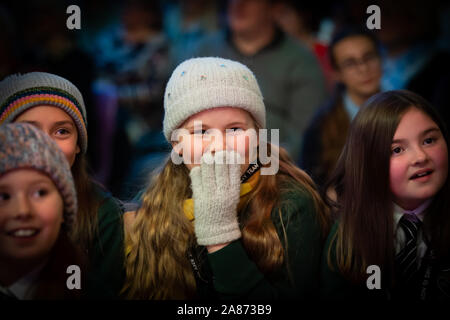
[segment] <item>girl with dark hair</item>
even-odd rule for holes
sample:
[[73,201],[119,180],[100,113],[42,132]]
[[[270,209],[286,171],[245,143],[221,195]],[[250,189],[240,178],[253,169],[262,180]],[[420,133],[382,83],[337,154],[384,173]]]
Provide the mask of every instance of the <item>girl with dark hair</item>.
[[[391,91],[374,95],[361,110],[352,123],[346,143],[332,178],[326,185],[327,199],[338,219],[328,237],[322,264],[322,295],[327,298],[360,298],[373,295],[381,298],[406,299],[438,299],[449,296],[450,220],[448,216],[450,196],[448,176],[448,140],[446,128],[433,107],[421,97],[409,91]],[[369,290],[368,279],[371,275],[369,266],[377,266],[381,272],[377,289]]]

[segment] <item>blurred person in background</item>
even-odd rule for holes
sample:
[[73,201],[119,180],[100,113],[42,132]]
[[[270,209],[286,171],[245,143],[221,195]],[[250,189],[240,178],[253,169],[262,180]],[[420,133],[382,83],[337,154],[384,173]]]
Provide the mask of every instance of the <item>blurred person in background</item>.
[[337,33],[330,43],[329,50],[330,62],[333,68],[338,83],[332,98],[318,110],[305,133],[300,166],[309,173],[317,184],[323,185],[330,176],[336,164],[345,142],[350,123],[366,100],[380,90],[380,82],[382,74],[378,41],[374,35],[362,29],[348,28]]
[[418,0],[410,1],[401,0],[393,2],[389,1],[381,1],[380,5],[382,12],[382,22],[381,29],[377,32],[383,47],[383,69],[382,86],[383,90],[408,89],[422,96],[438,109],[448,128],[450,124],[450,113],[449,109],[450,99],[450,53],[439,48],[438,44],[441,28],[438,17],[439,10],[444,7],[444,3],[440,1],[434,2]]
[[221,20],[220,11],[223,1],[197,0],[185,0],[181,1],[163,1],[164,27],[165,32],[171,44],[172,52],[174,59],[177,63],[182,61],[189,57],[203,39],[209,35],[218,31],[221,25]]
[[322,2],[319,3],[311,0],[306,1],[280,0],[276,12],[276,17],[279,27],[285,32],[297,39],[310,48],[315,55],[319,62],[325,77],[327,88],[330,92],[333,90],[334,84],[332,69],[327,56],[327,52],[328,44],[318,39],[318,33],[321,23],[327,12],[323,7],[328,6]]
[[150,170],[158,165],[160,158],[165,153],[166,143],[161,132],[163,92],[165,84],[170,72],[171,60],[169,52],[169,44],[163,32],[162,12],[158,1],[146,1],[132,0],[125,3],[121,10],[121,18],[120,23],[102,33],[98,39],[96,52],[98,56],[97,63],[99,74],[96,90],[102,112],[108,115],[104,120],[104,126],[110,129],[103,135],[103,142],[106,147],[103,153],[103,160],[104,166],[103,177],[114,193],[123,198],[130,198],[145,180],[140,180],[145,176],[143,169]]

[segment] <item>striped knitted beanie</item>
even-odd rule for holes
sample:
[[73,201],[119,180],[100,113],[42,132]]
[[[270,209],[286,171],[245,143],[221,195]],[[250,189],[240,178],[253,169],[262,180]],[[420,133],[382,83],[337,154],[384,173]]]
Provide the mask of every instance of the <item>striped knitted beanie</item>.
[[166,86],[164,100],[164,106],[165,110],[163,128],[166,139],[170,142],[172,132],[191,116],[204,110],[220,107],[234,107],[243,109],[250,113],[262,128],[265,128],[265,107],[262,95],[255,76],[249,68],[239,62],[217,57],[203,57],[186,60],[175,68]]
[[77,128],[80,145],[82,152],[86,154],[87,146],[87,123],[85,105],[81,94],[77,87],[67,80],[59,76],[53,74],[41,72],[32,72],[24,74],[15,74],[7,77],[0,82],[0,125],[7,123],[13,122],[15,118],[25,111],[33,107],[41,105],[49,105],[59,107],[71,116]]
[[72,176],[69,164],[63,153],[55,142],[45,133],[32,125],[24,123],[13,123],[0,126],[0,177],[9,172],[17,169],[26,168],[37,170],[45,174],[53,181],[61,195],[64,203],[64,225],[70,230],[73,224],[77,210],[77,200],[74,182]]

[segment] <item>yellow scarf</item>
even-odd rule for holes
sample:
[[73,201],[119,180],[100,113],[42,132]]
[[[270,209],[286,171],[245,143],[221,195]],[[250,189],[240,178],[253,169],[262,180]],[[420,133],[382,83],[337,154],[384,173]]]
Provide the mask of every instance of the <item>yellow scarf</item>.
[[[240,195],[240,200],[238,206],[238,211],[240,211],[245,202],[246,197],[255,186],[258,182],[260,174],[260,169],[249,178],[247,182],[241,184]],[[185,215],[190,221],[194,221],[194,203],[193,199],[185,199],[183,205],[183,210]],[[131,246],[127,245],[125,247],[125,255],[128,256],[131,251]]]
[[[253,174],[247,181],[247,182],[241,184],[240,193],[240,200],[238,206],[238,211],[241,209],[245,202],[246,198],[245,196],[255,187],[259,179],[260,174],[260,170],[259,170]],[[185,199],[183,205],[183,210],[185,214],[185,216],[191,221],[195,220],[194,219],[194,200],[192,199]]]

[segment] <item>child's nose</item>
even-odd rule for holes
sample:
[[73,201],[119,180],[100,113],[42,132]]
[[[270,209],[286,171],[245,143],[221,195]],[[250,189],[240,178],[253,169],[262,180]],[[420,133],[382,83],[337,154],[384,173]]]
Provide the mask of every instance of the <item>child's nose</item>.
[[215,134],[215,135],[211,137],[211,142],[209,146],[208,147],[208,151],[210,151],[212,153],[217,152],[222,150],[226,150],[227,146],[225,137],[221,134]]
[[428,159],[428,155],[427,154],[421,147],[417,147],[416,149],[415,147],[413,159],[413,164],[419,164],[424,162]]
[[29,201],[26,196],[18,196],[15,202],[15,206],[14,210],[15,214],[14,217],[17,219],[25,219],[30,217],[32,213],[32,210],[31,205]]

